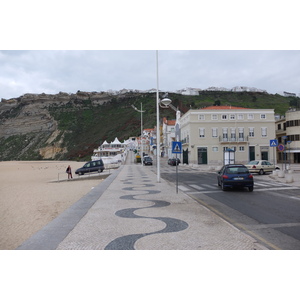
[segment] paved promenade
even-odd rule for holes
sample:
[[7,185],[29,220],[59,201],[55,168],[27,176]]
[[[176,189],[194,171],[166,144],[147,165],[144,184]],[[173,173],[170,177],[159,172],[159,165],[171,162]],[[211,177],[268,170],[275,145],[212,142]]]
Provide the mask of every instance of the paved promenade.
[[77,250],[161,250],[172,250],[237,249],[246,250],[265,249],[251,237],[243,233],[219,217],[179,190],[177,194],[174,185],[162,179],[158,184],[155,172],[156,167],[136,165],[132,163],[133,159],[128,156],[127,163],[116,170],[89,193],[21,245],[18,249]]

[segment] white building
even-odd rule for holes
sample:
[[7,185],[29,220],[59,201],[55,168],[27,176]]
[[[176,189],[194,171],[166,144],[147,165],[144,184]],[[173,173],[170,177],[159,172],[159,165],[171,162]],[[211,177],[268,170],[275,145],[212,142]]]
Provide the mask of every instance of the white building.
[[270,140],[275,138],[275,124],[274,109],[250,109],[238,107],[226,106],[212,106],[201,109],[190,110],[180,118],[180,125],[183,154],[183,163],[221,165],[224,163],[224,159],[225,153],[229,150],[233,150],[235,163],[246,163],[250,160],[259,159],[264,159],[273,161],[276,155],[276,151],[270,145]]
[[162,141],[164,156],[171,157],[172,157],[172,141],[175,141],[175,128],[176,120],[168,120],[168,119],[164,117],[163,120],[162,126],[162,130],[163,142]]
[[294,109],[286,112],[286,116],[276,121],[276,134],[279,144],[283,144],[285,146],[285,150],[281,152],[278,152],[278,158],[280,162],[287,161],[291,163],[300,163],[300,111]]

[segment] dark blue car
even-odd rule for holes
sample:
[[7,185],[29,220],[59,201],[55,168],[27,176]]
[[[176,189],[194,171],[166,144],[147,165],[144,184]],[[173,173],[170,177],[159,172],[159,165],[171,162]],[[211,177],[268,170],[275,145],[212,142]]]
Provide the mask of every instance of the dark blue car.
[[254,187],[253,175],[251,174],[246,166],[241,164],[227,164],[229,165],[224,165],[218,173],[217,178],[218,182],[218,186],[222,186],[221,187],[224,192],[227,188],[244,187],[247,187],[250,192],[252,192]]
[[101,173],[105,169],[104,164],[102,159],[99,159],[99,160],[87,162],[83,167],[76,170],[74,174],[83,175],[86,173],[98,172]]

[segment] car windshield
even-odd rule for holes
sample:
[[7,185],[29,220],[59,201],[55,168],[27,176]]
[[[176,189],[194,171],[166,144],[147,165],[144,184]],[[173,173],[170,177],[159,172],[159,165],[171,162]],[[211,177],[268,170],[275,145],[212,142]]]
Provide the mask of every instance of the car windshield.
[[259,163],[259,161],[251,161],[247,164],[250,165],[258,165]]

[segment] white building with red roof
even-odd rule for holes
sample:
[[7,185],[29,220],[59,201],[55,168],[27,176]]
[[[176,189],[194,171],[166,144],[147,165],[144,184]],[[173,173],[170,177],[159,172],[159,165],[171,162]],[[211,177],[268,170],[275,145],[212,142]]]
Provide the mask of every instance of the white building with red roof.
[[254,109],[230,106],[211,106],[200,109],[191,109],[180,118],[180,125],[183,155],[183,163],[196,164],[213,165],[211,166],[223,165],[224,161],[225,152],[230,151],[234,153],[234,162],[244,164],[255,159],[263,159],[273,161],[276,155],[276,151],[270,145],[270,140],[276,138],[274,109]]

